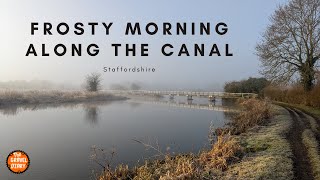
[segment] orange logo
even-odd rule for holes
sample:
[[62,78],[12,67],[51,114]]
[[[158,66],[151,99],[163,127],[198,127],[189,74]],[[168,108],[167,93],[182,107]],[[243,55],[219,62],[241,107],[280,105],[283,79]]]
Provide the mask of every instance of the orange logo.
[[8,169],[12,172],[18,174],[25,172],[28,168],[30,164],[30,161],[28,156],[25,152],[20,150],[18,150],[11,152],[8,156],[6,162]]

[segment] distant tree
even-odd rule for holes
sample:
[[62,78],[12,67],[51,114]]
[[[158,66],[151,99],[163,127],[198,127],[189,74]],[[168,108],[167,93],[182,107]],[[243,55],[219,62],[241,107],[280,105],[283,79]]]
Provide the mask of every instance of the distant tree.
[[271,17],[271,24],[264,33],[262,41],[256,46],[257,54],[262,62],[263,72],[267,79],[280,83],[287,83],[295,78],[299,77],[300,81],[304,88],[304,89],[308,91],[312,89],[314,84],[316,67],[320,57],[320,0],[292,0],[287,4],[279,7]]
[[250,77],[250,78],[240,81],[235,81],[229,82],[225,84],[224,89],[225,92],[236,93],[255,93],[260,94],[264,88],[268,86],[270,83],[267,79],[263,78],[254,78]]
[[130,89],[133,90],[140,90],[141,88],[141,86],[135,83],[132,83]]
[[92,73],[92,74],[86,76],[86,82],[85,87],[87,91],[94,92],[99,91],[101,88],[101,80],[102,82],[101,74],[96,73]]
[[224,87],[224,91],[226,92],[233,93],[237,93],[242,92],[241,87],[241,83],[238,81],[231,81],[233,82],[229,82],[225,83]]

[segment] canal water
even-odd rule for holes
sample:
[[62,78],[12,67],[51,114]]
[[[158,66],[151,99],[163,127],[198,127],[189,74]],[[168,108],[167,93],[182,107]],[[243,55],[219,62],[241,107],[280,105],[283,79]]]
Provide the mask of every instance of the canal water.
[[[221,100],[211,103],[206,99],[195,99],[191,102],[187,102],[185,98],[176,98],[172,101],[166,96],[166,100],[157,100],[133,99],[125,101],[116,101],[104,103],[95,103],[52,105],[33,105],[5,108],[0,109],[0,179],[7,180],[28,180],[47,179],[51,180],[72,179],[82,180],[93,179],[95,173],[101,172],[101,168],[96,161],[102,162],[109,161],[111,165],[119,163],[125,163],[131,166],[141,163],[143,159],[152,157],[159,154],[151,149],[147,149],[136,140],[156,146],[163,152],[174,154],[178,153],[191,152],[197,153],[200,149],[208,147],[208,132],[211,123],[216,127],[222,127],[228,120],[231,113],[223,109],[231,109],[230,103],[222,102]],[[30,159],[30,167],[24,174],[13,174],[6,168],[6,158],[12,150],[21,150],[26,152]],[[215,110],[211,107],[220,107]],[[103,149],[103,155],[99,149]]]

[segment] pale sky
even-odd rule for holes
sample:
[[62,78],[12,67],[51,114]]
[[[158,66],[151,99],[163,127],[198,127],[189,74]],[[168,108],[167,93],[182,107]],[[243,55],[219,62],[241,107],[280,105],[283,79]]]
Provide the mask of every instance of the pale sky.
[[[80,0],[57,0],[53,1],[35,0],[22,1],[18,0],[0,0],[0,16],[1,20],[0,37],[0,81],[23,80],[47,80],[60,83],[66,83],[81,84],[85,75],[92,72],[98,72],[102,74],[105,84],[128,82],[141,82],[155,88],[161,87],[169,89],[197,89],[220,88],[225,81],[238,80],[252,76],[259,76],[259,62],[254,49],[269,22],[269,18],[279,4],[286,2],[288,0],[207,0],[203,1],[169,0],[156,1],[144,0],[136,1],[116,0],[112,1],[108,0],[102,1],[94,0],[90,1]],[[160,25],[164,22],[170,22],[174,24],[178,22],[209,22],[213,25],[222,21],[228,24],[229,32],[224,36],[219,36],[213,32],[211,36],[164,36],[160,34],[153,36],[145,35],[139,36],[124,36],[126,22],[140,22],[142,25],[153,21]],[[166,57],[161,54],[161,44],[170,43],[175,46],[174,50],[177,54],[180,44],[186,43],[192,51],[194,43],[205,43],[209,53],[212,44],[221,44],[221,51],[226,43],[230,44],[233,57],[180,57],[176,56]],[[98,27],[96,36],[87,35],[77,36],[71,33],[64,36],[59,35],[54,31],[52,36],[45,36],[41,34],[42,22],[51,22],[54,28],[59,22],[67,22],[70,26],[72,33],[74,23],[79,22],[85,23],[90,22],[113,22],[109,37],[105,35],[102,25]],[[59,58],[53,54],[53,46],[58,43],[62,43],[69,47],[71,43],[87,45],[94,42],[100,46],[100,54],[95,57],[90,57],[84,53],[82,57],[72,57],[68,55]],[[122,55],[115,58],[110,47],[110,43],[134,43],[138,44],[149,43],[149,57],[126,57]],[[120,66],[128,67],[141,66],[156,67],[156,73],[103,73],[103,66],[113,67]],[[41,54],[41,44],[45,43],[52,55],[48,57],[26,57],[25,54],[30,43],[36,44],[38,53]],[[39,22],[39,29],[35,36],[31,36],[30,27],[30,22]],[[85,31],[90,30],[86,26]]]

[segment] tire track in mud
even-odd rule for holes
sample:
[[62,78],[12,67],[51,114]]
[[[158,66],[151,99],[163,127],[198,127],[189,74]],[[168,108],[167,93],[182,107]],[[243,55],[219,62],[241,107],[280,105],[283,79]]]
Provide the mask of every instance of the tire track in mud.
[[295,179],[300,180],[313,180],[314,178],[312,174],[312,169],[308,155],[308,152],[305,146],[302,141],[302,134],[305,129],[309,126],[307,121],[305,123],[305,119],[301,118],[296,110],[286,107],[285,108],[289,111],[292,121],[292,126],[288,134],[287,133],[287,138],[291,146],[293,155],[293,159],[294,173]]
[[[313,132],[318,143],[320,143],[320,128],[319,130],[320,124],[319,119],[310,114],[297,110],[295,111],[304,122],[307,122],[308,126],[308,128],[310,128]],[[318,127],[316,130],[315,130],[311,128],[311,124],[310,120],[307,116],[307,115],[314,120],[314,123],[316,123]],[[320,150],[320,145],[319,147],[319,152]]]

